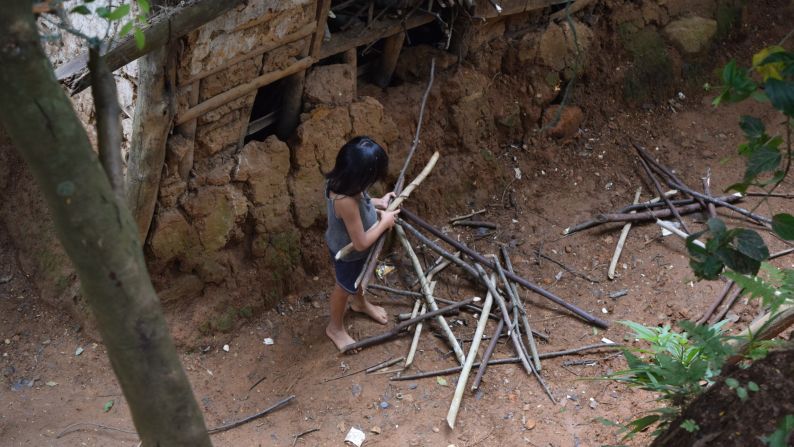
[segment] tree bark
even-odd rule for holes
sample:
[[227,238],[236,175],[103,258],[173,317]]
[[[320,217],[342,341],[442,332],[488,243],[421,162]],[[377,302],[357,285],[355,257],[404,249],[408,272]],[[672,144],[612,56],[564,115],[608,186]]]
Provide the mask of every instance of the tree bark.
[[120,119],[121,109],[119,105],[115,78],[101,57],[98,47],[89,50],[89,66],[92,73],[92,94],[95,108],[99,158],[111,184],[113,190],[119,199],[123,199],[124,195],[123,164],[121,157],[121,150],[122,132]]
[[166,143],[171,130],[175,111],[174,105],[176,90],[175,80],[176,52],[174,43],[156,49],[139,60],[138,69],[138,86],[127,172],[127,204],[136,222],[141,242],[145,241],[149,230],[156,205],[160,182],[166,154]]
[[201,413],[179,361],[156,295],[149,278],[135,224],[125,205],[115,196],[83,128],[39,44],[40,40],[28,2],[6,2],[0,13],[0,106],[0,122],[34,175],[51,210],[57,234],[78,273],[84,293],[96,319],[112,366],[128,402],[134,423],[144,446],[211,446]]

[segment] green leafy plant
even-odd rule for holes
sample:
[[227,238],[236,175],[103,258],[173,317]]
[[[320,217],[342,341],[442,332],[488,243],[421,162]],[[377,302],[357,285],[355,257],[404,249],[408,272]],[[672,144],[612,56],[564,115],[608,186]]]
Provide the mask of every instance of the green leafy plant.
[[789,445],[789,439],[791,434],[794,430],[794,415],[785,415],[779,422],[775,431],[768,436],[762,437],[761,440],[764,444],[770,447],[785,447]]
[[[710,326],[697,325],[687,321],[678,322],[682,332],[674,332],[669,324],[661,327],[647,327],[641,324],[629,321],[620,322],[633,330],[636,338],[649,343],[648,348],[627,349],[623,352],[629,368],[604,377],[635,387],[660,394],[659,400],[669,405],[651,411],[648,415],[636,419],[624,425],[619,424],[627,439],[655,425],[654,436],[664,430],[680,413],[681,409],[704,390],[719,374],[726,359],[733,353],[722,330],[723,322]],[[693,420],[689,428],[696,429]]]
[[696,431],[700,429],[699,425],[693,420],[692,419],[688,419],[684,421],[683,421],[680,426],[685,430],[686,430],[691,433]]
[[[738,122],[746,140],[738,148],[738,154],[746,159],[745,171],[741,181],[727,188],[744,194],[751,187],[760,188],[771,194],[790,173],[792,161],[792,131],[794,127],[794,53],[786,51],[782,46],[774,45],[755,53],[750,68],[741,68],[733,59],[723,68],[721,93],[714,100],[714,106],[726,102],[740,102],[750,98],[769,105],[775,110],[782,128],[780,132],[771,132],[760,118],[748,115],[742,116]],[[760,235],[754,230],[743,228],[728,229],[722,220],[715,218],[708,221],[706,230],[691,235],[687,240],[687,247],[690,257],[690,265],[698,278],[712,280],[723,275],[734,281],[752,298],[759,298],[775,314],[782,304],[794,301],[794,270],[777,268],[766,263],[770,256],[769,250]],[[779,213],[763,221],[769,224],[773,233],[782,240],[794,240],[794,216],[788,213]],[[757,344],[749,357],[755,359],[765,354],[769,345]],[[706,237],[705,247],[696,244],[695,239]],[[765,198],[752,211],[765,202]],[[778,130],[781,126],[772,126]]]

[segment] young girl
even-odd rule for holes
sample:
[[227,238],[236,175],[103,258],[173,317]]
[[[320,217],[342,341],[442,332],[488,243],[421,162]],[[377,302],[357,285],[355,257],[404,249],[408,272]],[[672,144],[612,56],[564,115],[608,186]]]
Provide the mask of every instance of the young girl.
[[330,298],[330,321],[326,329],[326,334],[340,350],[355,340],[346,332],[343,321],[349,295],[354,296],[351,305],[352,310],[364,313],[380,324],[387,324],[387,313],[382,307],[373,305],[364,298],[363,291],[356,288],[355,282],[362,270],[370,247],[376,242],[379,236],[394,226],[395,218],[399,211],[388,212],[375,209],[385,209],[394,193],[390,193],[381,198],[370,198],[365,190],[377,181],[385,177],[388,166],[388,157],[383,148],[368,137],[355,137],[340,149],[333,170],[326,175],[327,181],[325,195],[327,204],[328,226],[325,236],[332,258],[338,251],[351,242],[355,251],[340,260],[334,260],[336,283]]

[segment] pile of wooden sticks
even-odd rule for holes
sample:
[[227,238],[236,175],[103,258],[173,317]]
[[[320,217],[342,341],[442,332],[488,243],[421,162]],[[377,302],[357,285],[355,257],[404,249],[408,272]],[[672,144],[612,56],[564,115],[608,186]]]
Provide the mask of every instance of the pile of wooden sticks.
[[[379,240],[372,249],[358,282],[365,290],[378,290],[415,298],[413,309],[406,319],[384,333],[360,340],[345,347],[343,351],[356,350],[387,341],[413,330],[413,341],[398,374],[391,380],[403,380],[461,372],[446,421],[453,428],[472,368],[478,368],[470,389],[477,390],[489,364],[520,363],[527,374],[534,376],[552,401],[556,401],[553,394],[541,376],[541,358],[571,354],[588,350],[619,347],[613,343],[606,343],[553,353],[539,353],[536,337],[546,340],[546,336],[532,330],[523,301],[517,292],[518,285],[558,304],[589,324],[602,328],[608,327],[608,322],[594,316],[515,273],[507,249],[502,247],[501,258],[493,256],[486,257],[453,238],[407,209],[403,207],[394,231],[416,274],[419,291],[403,290],[369,284],[385,239]],[[430,318],[434,320],[460,366],[451,369],[409,376],[399,374],[413,363],[424,322]],[[454,264],[486,291],[484,300],[474,296],[461,301],[445,300],[436,296],[434,291],[438,276],[446,266]],[[426,103],[433,81],[434,63],[431,63],[430,80],[422,101],[414,140],[394,189],[398,197],[389,205],[388,210],[396,210],[417,186],[430,174],[440,155],[436,152],[418,176],[403,190],[405,173],[417,147]],[[473,311],[478,318],[478,323],[467,354],[443,315],[460,310]],[[438,261],[427,268],[422,265],[408,235],[439,256]],[[490,360],[501,336],[506,336],[515,353],[513,358]],[[497,326],[485,350],[479,355],[480,344],[484,339],[488,319],[497,319]],[[351,250],[353,246],[343,248],[336,256],[339,260]],[[450,250],[433,241],[432,237],[450,246]]]

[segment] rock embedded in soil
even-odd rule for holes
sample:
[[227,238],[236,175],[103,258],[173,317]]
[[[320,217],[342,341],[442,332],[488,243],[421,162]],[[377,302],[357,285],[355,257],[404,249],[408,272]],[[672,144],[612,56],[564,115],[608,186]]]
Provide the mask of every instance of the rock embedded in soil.
[[563,107],[560,113],[560,105],[552,105],[544,112],[544,127],[553,124],[559,113],[559,118],[553,126],[547,130],[549,135],[555,138],[566,140],[572,138],[577,134],[580,126],[584,119],[584,114],[581,108],[577,106],[567,105]]
[[708,19],[701,17],[693,16],[676,20],[668,24],[664,29],[664,33],[673,44],[683,51],[690,54],[698,54],[708,49],[717,30],[717,22],[712,19]]
[[329,105],[346,105],[351,103],[354,98],[356,86],[356,78],[353,67],[348,64],[333,64],[313,67],[306,77],[304,92],[304,101],[310,105],[324,104]]

